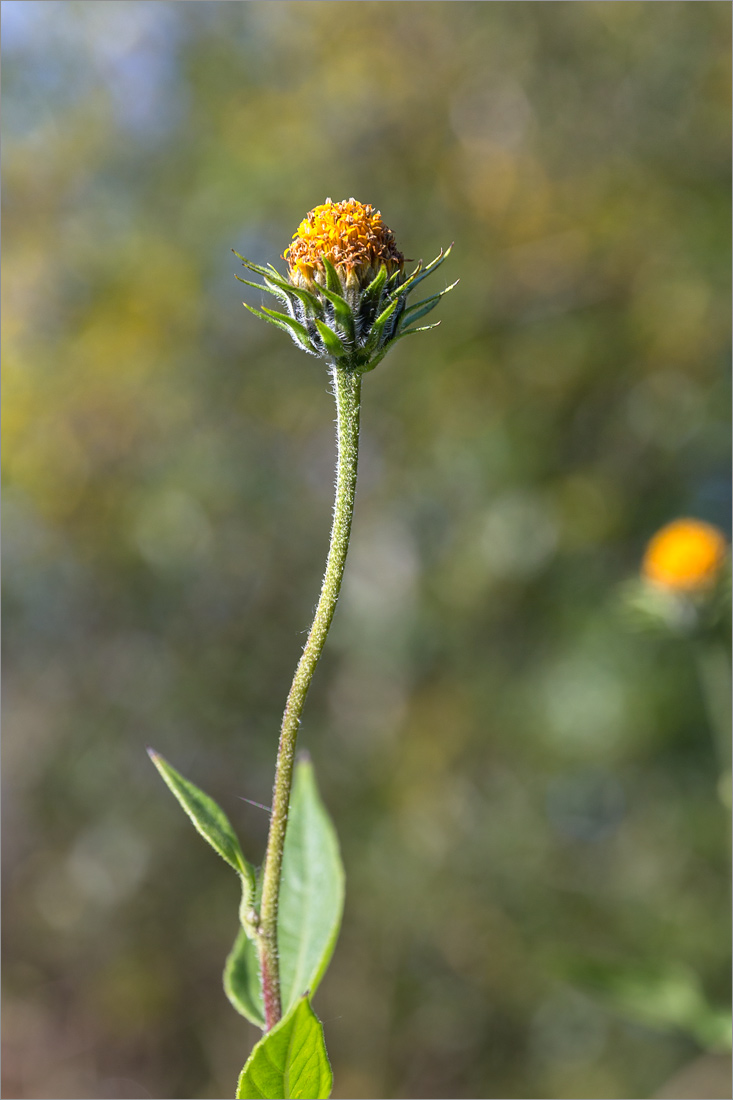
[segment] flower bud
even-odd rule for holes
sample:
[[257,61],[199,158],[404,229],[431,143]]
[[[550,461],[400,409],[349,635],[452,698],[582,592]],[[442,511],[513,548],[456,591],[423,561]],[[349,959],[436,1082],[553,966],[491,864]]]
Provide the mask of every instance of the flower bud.
[[393,233],[383,222],[379,211],[352,198],[335,203],[330,200],[312,210],[301,223],[283,257],[288,265],[288,281],[271,265],[263,268],[238,255],[244,265],[264,278],[263,284],[239,280],[272,294],[284,304],[288,313],[244,305],[250,312],[289,332],[297,346],[341,369],[361,373],[373,369],[396,339],[436,326],[414,327],[414,323],[432,310],[455,283],[436,294],[408,307],[407,296],[450,255],[450,247],[423,269],[421,261],[409,276],[404,275],[404,255],[397,249]]

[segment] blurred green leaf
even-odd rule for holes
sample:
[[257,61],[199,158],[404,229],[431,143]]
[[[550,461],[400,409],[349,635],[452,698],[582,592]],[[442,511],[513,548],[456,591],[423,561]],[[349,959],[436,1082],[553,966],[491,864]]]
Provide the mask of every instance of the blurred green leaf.
[[306,992],[314,993],[325,971],[334,949],[342,916],[344,896],[344,874],[335,830],[319,796],[312,764],[305,758],[297,763],[284,851],[278,929],[282,1005],[285,1012]]
[[233,1007],[255,1025],[264,1029],[265,1019],[262,996],[257,945],[247,934],[244,929],[240,928],[234,945],[226,961],[223,980],[226,994]]
[[322,1026],[312,1009],[308,998],[304,997],[292,1007],[289,1013],[255,1046],[240,1075],[236,1096],[238,1100],[324,1100],[330,1096],[333,1077],[326,1050]]
[[191,819],[198,831],[230,866],[242,876],[243,886],[249,890],[250,896],[254,896],[256,882],[254,869],[244,857],[239,842],[227,817],[218,805],[208,796],[174,769],[162,756],[149,748],[150,758],[167,785]]
[[703,1047],[713,1050],[727,1050],[731,1047],[730,1010],[717,1008],[710,1004],[701,987],[698,977],[684,965],[673,964],[666,967],[648,967],[606,966],[596,961],[582,966],[576,964],[576,974],[614,1011],[626,1018],[662,1031],[677,1029],[691,1036]]
[[[278,940],[282,1006],[285,1013],[306,993],[313,994],[322,979],[334,949],[340,925],[344,896],[344,874],[335,830],[319,796],[312,764],[306,759],[301,759],[296,766],[289,821],[285,842],[278,926]],[[257,945],[242,927],[226,963],[224,974],[224,987],[229,1000],[238,1011],[257,1026],[264,1027],[264,1009],[262,1000]],[[246,904],[244,898],[242,912],[245,916]]]

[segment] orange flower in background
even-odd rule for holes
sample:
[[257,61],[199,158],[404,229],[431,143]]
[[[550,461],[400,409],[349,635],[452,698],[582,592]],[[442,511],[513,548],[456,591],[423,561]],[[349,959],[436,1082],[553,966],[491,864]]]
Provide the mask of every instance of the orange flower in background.
[[690,592],[710,586],[717,578],[725,560],[727,545],[723,534],[715,527],[703,521],[685,518],[673,521],[658,531],[648,543],[642,563],[642,574],[648,580],[657,585],[677,591]]

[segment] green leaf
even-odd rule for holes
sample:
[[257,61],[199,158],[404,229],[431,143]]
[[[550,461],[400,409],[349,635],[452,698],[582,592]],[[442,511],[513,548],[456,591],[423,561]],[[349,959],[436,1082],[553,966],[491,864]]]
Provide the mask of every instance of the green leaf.
[[244,929],[240,928],[234,945],[226,961],[223,979],[225,992],[232,1006],[256,1026],[265,1029],[265,1019],[261,985],[259,959],[257,945],[247,934]]
[[312,1009],[308,998],[304,997],[256,1044],[241,1073],[236,1094],[237,1100],[327,1100],[331,1093],[333,1077],[326,1050],[322,1026]]
[[284,849],[278,927],[282,1005],[285,1013],[306,992],[314,993],[325,971],[334,949],[342,916],[344,896],[344,875],[336,834],[318,793],[313,766],[308,758],[298,760]]
[[341,357],[346,355],[346,350],[342,342],[336,333],[325,324],[315,317],[314,322],[328,352],[335,357]]
[[243,887],[240,909],[240,930],[226,962],[223,977],[224,990],[233,1007],[254,1024],[264,1030],[265,1026],[265,1016],[262,992],[257,925],[258,920],[257,913],[261,903],[261,877],[258,875],[257,890],[254,897]]
[[[282,1006],[285,1013],[307,992],[314,993],[326,969],[336,943],[343,907],[344,877],[335,831],[319,796],[311,763],[306,758],[297,762],[284,851],[278,929]],[[259,955],[256,943],[242,927],[226,963],[224,974],[224,987],[231,1004],[255,1025],[264,1028],[264,1012],[261,989]],[[243,897],[243,911],[250,901]]]
[[226,862],[241,875],[252,897],[255,892],[255,872],[242,853],[238,839],[226,815],[212,799],[181,775],[159,754],[152,749],[148,749],[151,760],[164,780],[200,833]]

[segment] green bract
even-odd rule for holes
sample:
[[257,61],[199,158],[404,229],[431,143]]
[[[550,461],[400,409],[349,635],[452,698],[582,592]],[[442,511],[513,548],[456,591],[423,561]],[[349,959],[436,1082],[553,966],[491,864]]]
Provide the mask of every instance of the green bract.
[[456,282],[434,295],[412,304],[407,304],[408,297],[424,279],[435,271],[451,252],[451,246],[425,267],[420,262],[410,276],[405,277],[401,271],[394,271],[390,276],[384,264],[367,287],[347,286],[336,267],[324,256],[321,261],[326,273],[327,285],[314,284],[313,290],[293,285],[272,266],[262,267],[234,252],[249,270],[261,276],[264,281],[259,284],[236,276],[241,282],[273,295],[285,306],[287,312],[244,305],[253,314],[288,332],[298,347],[347,371],[360,374],[373,369],[383,358],[392,343],[404,336],[436,327],[440,323],[414,328],[414,324],[432,310]]

